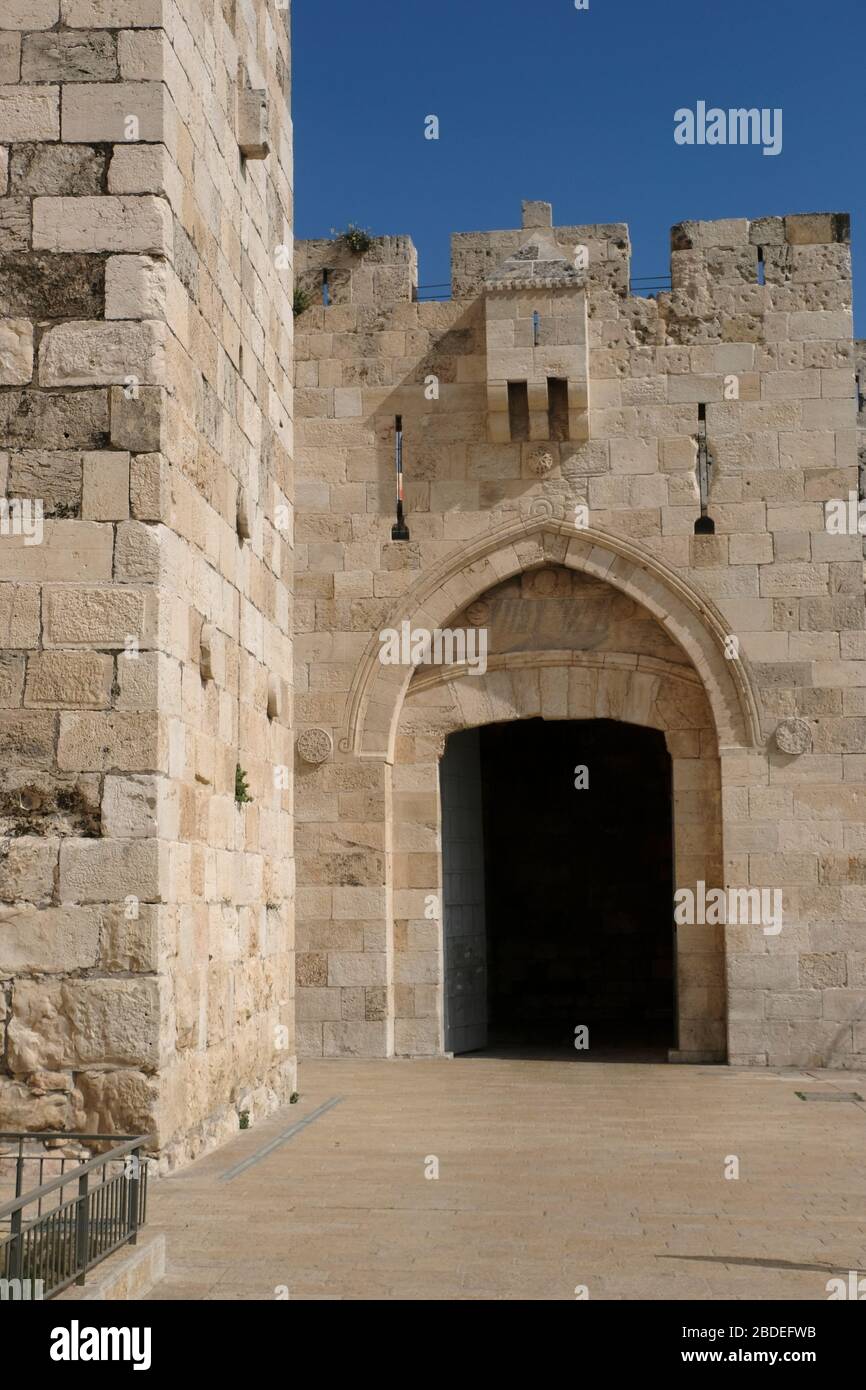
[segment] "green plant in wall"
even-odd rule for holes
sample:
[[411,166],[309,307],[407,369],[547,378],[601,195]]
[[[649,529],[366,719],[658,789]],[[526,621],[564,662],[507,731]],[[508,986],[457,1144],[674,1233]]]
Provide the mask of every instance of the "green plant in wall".
[[293,298],[293,315],[297,317],[305,312],[310,306],[311,301],[309,293],[303,288],[299,286],[294,289]]
[[249,1111],[245,1110],[239,1113],[239,1127],[241,1130],[245,1130],[249,1128],[250,1120],[250,1116]]
[[362,255],[371,249],[373,243],[373,238],[367,229],[362,228],[351,222],[346,230],[339,234],[339,237],[353,254]]
[[249,793],[246,773],[239,763],[236,767],[235,786],[235,800],[238,805],[243,805],[252,802],[253,799]]

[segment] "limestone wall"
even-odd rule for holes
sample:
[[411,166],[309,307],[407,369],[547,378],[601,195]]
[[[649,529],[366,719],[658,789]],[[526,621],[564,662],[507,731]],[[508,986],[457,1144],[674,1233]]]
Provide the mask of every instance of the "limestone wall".
[[[436,1052],[441,1046],[441,977],[423,905],[440,887],[435,736],[418,752],[414,700],[400,722],[410,671],[378,665],[378,633],[406,619],[441,627],[512,574],[565,563],[636,597],[686,653],[709,698],[721,771],[723,860],[717,886],[779,888],[784,900],[784,930],[768,936],[759,925],[727,926],[725,937],[726,1031],[695,1006],[685,1051],[759,1064],[862,1065],[866,1051],[866,795],[866,668],[862,536],[829,534],[823,505],[858,488],[849,232],[844,215],[824,214],[680,224],[672,232],[672,290],[653,299],[630,296],[628,230],[621,225],[552,228],[557,245],[588,247],[589,439],[495,444],[488,434],[484,280],[526,243],[542,218],[532,204],[523,229],[455,236],[451,302],[414,302],[414,252],[404,239],[381,239],[361,258],[332,243],[300,243],[297,273],[315,300],[297,324],[298,481],[296,679],[298,693],[299,1033],[302,1050],[324,1055]],[[408,542],[393,541],[395,418],[402,416]],[[703,422],[709,451],[711,534],[699,534],[698,444]],[[516,343],[524,342],[535,304],[531,291],[512,297]],[[494,677],[488,718],[517,717],[507,691]],[[685,825],[676,832],[706,867],[714,848]],[[690,791],[711,786],[711,762],[684,771]],[[551,696],[548,718],[568,717],[570,708]],[[328,269],[332,304],[321,303],[322,269]],[[544,668],[546,638],[531,661]],[[702,984],[691,976],[692,1006]],[[702,982],[718,998],[716,977]]]
[[[264,1113],[294,1088],[291,791],[290,723],[292,512],[292,158],[287,11],[266,0],[3,0],[0,23],[0,490],[10,502],[0,548],[0,715],[5,753],[0,781],[0,1128],[154,1129],[169,1164],[238,1129],[238,1112]],[[34,545],[14,522],[26,499],[44,505],[44,536]],[[259,90],[266,94],[269,154],[264,155]]]

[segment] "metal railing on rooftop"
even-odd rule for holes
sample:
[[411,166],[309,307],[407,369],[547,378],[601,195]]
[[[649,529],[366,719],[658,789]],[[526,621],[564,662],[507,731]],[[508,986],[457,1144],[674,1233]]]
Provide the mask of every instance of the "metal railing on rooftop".
[[[123,1245],[136,1244],[138,1230],[146,1221],[148,1159],[142,1155],[152,1136],[113,1136],[63,1133],[0,1133],[0,1162],[15,1163],[15,1198],[0,1205],[0,1299],[51,1299],[74,1282],[83,1285],[88,1271]],[[108,1151],[85,1162],[63,1155],[25,1153],[25,1144],[56,1141],[110,1144]],[[39,1184],[27,1191],[23,1189],[26,1164],[39,1164]],[[60,1175],[43,1182],[45,1164],[60,1162]],[[2,1154],[4,1144],[17,1145],[17,1152]],[[63,1194],[72,1187],[74,1196]]]
[[670,274],[641,277],[636,277],[630,281],[629,289],[631,295],[639,297],[651,297],[659,293],[671,291],[672,285]]
[[448,282],[443,284],[416,286],[414,297],[416,302],[451,300],[451,284]]

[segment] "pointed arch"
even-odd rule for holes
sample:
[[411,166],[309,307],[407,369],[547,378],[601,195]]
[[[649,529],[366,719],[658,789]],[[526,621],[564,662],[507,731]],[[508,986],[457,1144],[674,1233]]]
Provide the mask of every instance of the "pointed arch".
[[[725,657],[729,629],[718,609],[679,573],[626,538],[595,529],[579,529],[564,520],[541,516],[509,521],[426,571],[401,598],[384,626],[397,629],[407,620],[413,628],[432,630],[445,627],[454,616],[489,589],[516,574],[547,564],[557,564],[605,581],[646,609],[689,657],[704,686],[713,716],[720,749],[759,747],[763,734],[759,699],[746,662]],[[348,698],[346,725],[340,748],[361,758],[393,762],[395,737],[400,710],[415,667],[384,665],[379,659],[381,644],[375,632],[358,666]]]

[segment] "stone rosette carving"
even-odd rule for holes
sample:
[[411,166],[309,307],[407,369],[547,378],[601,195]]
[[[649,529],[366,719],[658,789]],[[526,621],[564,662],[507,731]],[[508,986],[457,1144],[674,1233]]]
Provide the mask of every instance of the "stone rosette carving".
[[529,455],[528,466],[531,473],[540,478],[548,476],[553,470],[555,462],[552,452],[540,448]]
[[333,750],[333,739],[329,732],[320,728],[311,728],[302,731],[298,736],[297,743],[297,751],[302,760],[310,764],[316,765],[324,763],[331,757]]
[[792,718],[782,721],[778,726],[775,733],[775,743],[780,752],[790,755],[801,755],[811,750],[812,744],[812,733],[810,725],[804,719]]
[[466,610],[466,619],[468,624],[473,627],[483,627],[489,624],[491,616],[491,607],[489,603],[482,600],[471,603]]

